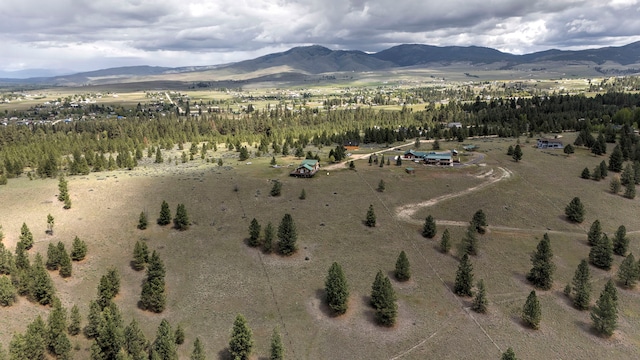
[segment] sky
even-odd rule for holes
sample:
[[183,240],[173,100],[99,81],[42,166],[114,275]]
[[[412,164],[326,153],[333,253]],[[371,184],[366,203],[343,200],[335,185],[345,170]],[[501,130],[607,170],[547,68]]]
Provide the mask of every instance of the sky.
[[515,54],[520,54],[552,49],[573,50],[609,46],[619,46],[640,40],[640,0],[312,0],[3,0],[0,9],[0,71],[17,71],[27,69],[47,69],[66,72],[78,72],[122,66],[146,65],[171,67],[221,64],[249,59],[299,46],[318,44],[337,50],[358,50],[376,52],[402,43],[416,43],[441,46],[484,46]]

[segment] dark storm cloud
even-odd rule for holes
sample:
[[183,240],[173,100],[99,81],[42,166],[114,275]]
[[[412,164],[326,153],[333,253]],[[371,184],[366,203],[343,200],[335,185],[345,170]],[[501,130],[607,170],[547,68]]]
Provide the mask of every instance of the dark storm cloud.
[[420,43],[438,45],[473,45],[493,47],[504,51],[522,53],[557,48],[578,48],[622,45],[640,39],[639,4],[637,0],[589,1],[558,0],[554,1],[474,0],[422,1],[412,0],[275,0],[101,0],[4,0],[0,14],[0,41],[4,44],[2,69],[17,69],[33,67],[92,69],[102,67],[142,64],[175,66],[220,63],[240,60],[301,45],[319,44],[338,49],[357,49],[374,52],[401,43]]

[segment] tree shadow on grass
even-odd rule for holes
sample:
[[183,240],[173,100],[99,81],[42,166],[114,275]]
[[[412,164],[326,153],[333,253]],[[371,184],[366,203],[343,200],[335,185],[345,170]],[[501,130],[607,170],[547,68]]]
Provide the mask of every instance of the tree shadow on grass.
[[228,347],[225,347],[225,348],[219,351],[218,354],[218,359],[221,360],[232,360],[232,357],[230,351]]
[[338,314],[337,314],[329,308],[328,304],[326,302],[326,294],[325,289],[321,288],[315,290],[315,297],[318,301],[318,307],[322,314],[326,316],[327,317],[336,317],[340,315]]
[[362,295],[361,298],[362,303],[364,311],[363,312],[365,318],[368,323],[378,326],[378,324],[375,317],[375,311],[373,307],[371,305],[371,296],[367,295]]
[[[528,286],[532,286],[531,282],[527,279],[527,274],[524,274],[520,272],[514,271],[512,271],[512,276],[521,283]],[[536,288],[536,292],[540,290]]]

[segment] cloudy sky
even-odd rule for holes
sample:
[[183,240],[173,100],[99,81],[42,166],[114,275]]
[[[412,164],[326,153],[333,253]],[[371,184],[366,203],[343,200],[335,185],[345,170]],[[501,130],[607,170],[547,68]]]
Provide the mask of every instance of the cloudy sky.
[[640,0],[349,0],[2,0],[0,15],[0,71],[14,71],[26,69],[55,69],[75,72],[130,65],[180,66],[219,64],[247,59],[303,45],[319,44],[334,49],[355,49],[374,52],[402,43],[419,43],[433,45],[478,45],[518,54],[550,49],[577,49],[621,45],[640,40]]

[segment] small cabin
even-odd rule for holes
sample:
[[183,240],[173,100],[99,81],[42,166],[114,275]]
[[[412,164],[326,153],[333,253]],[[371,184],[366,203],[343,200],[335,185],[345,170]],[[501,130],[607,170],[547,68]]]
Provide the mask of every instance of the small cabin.
[[320,168],[318,160],[310,159],[305,159],[295,170],[290,173],[290,176],[301,177],[313,177]]
[[537,139],[537,143],[536,147],[540,149],[562,149],[564,148],[563,143],[562,141],[558,139],[540,138],[541,139]]
[[351,151],[358,150],[359,148],[359,141],[352,140],[348,140],[343,143],[343,146],[346,150]]

